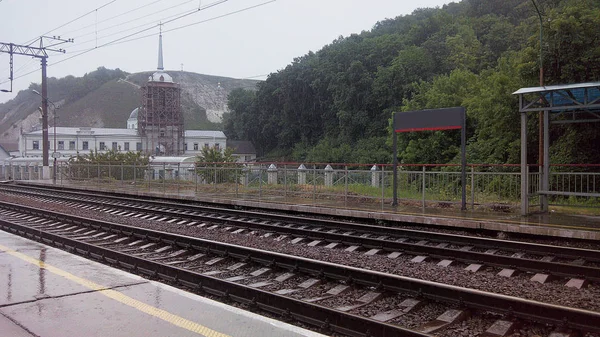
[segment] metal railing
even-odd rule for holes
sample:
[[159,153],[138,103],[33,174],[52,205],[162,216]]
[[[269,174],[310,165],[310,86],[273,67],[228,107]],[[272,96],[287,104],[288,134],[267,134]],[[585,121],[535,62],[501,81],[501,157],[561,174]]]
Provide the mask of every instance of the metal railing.
[[[391,207],[393,193],[393,171],[390,165],[309,164],[285,163],[259,164],[246,165],[234,163],[179,164],[155,163],[148,165],[125,165],[121,163],[93,164],[61,163],[57,171],[57,184],[83,184],[100,188],[117,189],[134,189],[153,193],[172,194],[183,196],[216,195],[226,198],[237,198],[305,204],[356,206],[375,208]],[[459,207],[461,199],[460,167],[453,165],[405,165],[398,169],[398,195],[401,205],[444,208]],[[467,173],[467,206],[472,209],[486,209],[515,212],[520,204],[520,171],[517,165],[469,165]],[[575,192],[592,195],[600,193],[600,172],[572,172],[563,166],[551,172],[550,179],[551,190],[561,192]],[[600,198],[553,195],[549,197],[551,205],[568,206],[600,207]],[[18,180],[36,180],[41,178],[35,167],[16,167],[6,167],[3,172]],[[529,172],[530,207],[539,206],[539,172],[534,165]],[[592,167],[598,171],[600,167]]]

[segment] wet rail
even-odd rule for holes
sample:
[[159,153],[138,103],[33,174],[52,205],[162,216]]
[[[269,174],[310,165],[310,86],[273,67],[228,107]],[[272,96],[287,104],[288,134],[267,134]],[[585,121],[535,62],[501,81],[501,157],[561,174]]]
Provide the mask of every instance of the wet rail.
[[46,188],[5,185],[0,189],[6,193],[27,194],[28,197],[55,202],[59,200],[71,207],[96,210],[124,216],[135,216],[144,219],[155,219],[161,217],[169,217],[169,221],[176,223],[184,221],[194,221],[205,226],[234,227],[231,231],[235,233],[235,229],[258,230],[275,235],[286,235],[299,240],[309,240],[308,245],[319,245],[333,247],[342,244],[351,250],[361,247],[368,250],[370,254],[387,254],[392,258],[401,254],[405,254],[451,262],[458,261],[468,265],[469,270],[476,271],[485,265],[506,269],[506,273],[517,271],[537,273],[539,278],[554,276],[566,278],[580,283],[586,281],[600,281],[600,251],[566,247],[487,238],[468,235],[459,235],[357,223],[333,219],[325,219],[317,217],[277,214],[266,212],[236,210],[220,207],[182,204],[174,200],[151,200],[130,196],[98,194],[80,191],[65,191]]
[[[31,238],[147,276],[161,279],[188,289],[204,292],[291,319],[349,336],[386,335],[423,336],[446,323],[437,319],[424,322],[415,329],[407,329],[393,323],[395,319],[429,304],[445,306],[442,316],[466,316],[465,312],[485,311],[529,321],[573,328],[586,332],[600,332],[600,313],[538,302],[465,288],[389,274],[235,245],[74,216],[8,203],[0,203],[0,227],[4,230]],[[375,312],[365,318],[351,311],[384,297],[404,298],[391,310]],[[294,296],[323,282],[332,287],[317,297]],[[326,301],[341,296],[357,295],[342,306],[328,306]],[[299,278],[291,288],[284,282],[292,277]],[[263,290],[281,283],[280,289]],[[220,262],[231,259],[225,268]]]

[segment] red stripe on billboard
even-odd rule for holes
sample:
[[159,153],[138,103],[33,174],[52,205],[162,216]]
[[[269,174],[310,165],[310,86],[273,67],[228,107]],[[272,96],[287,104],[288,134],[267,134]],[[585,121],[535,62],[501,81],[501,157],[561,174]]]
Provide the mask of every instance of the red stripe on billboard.
[[433,131],[448,130],[461,129],[461,128],[460,124],[456,126],[447,126],[437,127],[417,128],[398,129],[394,131],[398,133],[402,132],[406,132],[425,131]]

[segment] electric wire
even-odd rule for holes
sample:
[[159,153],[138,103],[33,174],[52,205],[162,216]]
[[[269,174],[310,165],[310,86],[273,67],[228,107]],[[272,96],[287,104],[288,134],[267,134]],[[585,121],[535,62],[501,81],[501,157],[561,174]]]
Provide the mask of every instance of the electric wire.
[[[101,6],[82,15],[76,18],[49,31],[40,35],[41,36],[47,35],[48,34],[67,25],[76,21],[88,15],[113,3],[117,1],[118,0],[113,0]],[[38,37],[37,37],[24,44],[28,46],[30,44],[34,42],[40,38]]]
[[[97,39],[103,39],[129,31],[150,25],[155,25],[154,20],[153,22],[145,23],[116,32],[101,36],[97,37]],[[159,21],[166,20],[180,15],[186,13],[193,13],[197,11],[197,8],[192,10],[188,10],[184,12],[177,13],[160,19]],[[96,41],[96,39],[92,39],[81,42],[77,42],[77,46],[81,45]],[[126,23],[122,23],[122,24],[115,25],[104,29],[98,30],[100,31],[105,30],[116,27]],[[85,36],[91,34],[84,34],[79,37]],[[127,23],[138,20],[132,20]],[[155,12],[151,15],[156,14]],[[196,1],[192,0],[190,1]]]
[[[134,19],[127,21],[115,24],[111,26],[106,27],[99,30],[88,33],[82,34],[74,37],[74,39],[78,39],[78,38],[94,34],[103,31],[118,27],[129,23],[137,21],[156,14],[163,13],[167,11],[175,8],[189,3],[196,0],[189,0],[182,3],[154,12],[150,13]],[[181,14],[196,10],[199,8],[194,8],[193,10],[189,10],[168,16],[171,17],[176,16]],[[130,29],[130,30],[139,27],[143,26],[148,24],[143,24]],[[108,20],[104,20],[103,22]]]
[[[98,11],[98,10],[103,8],[117,1],[118,0],[113,0],[100,6],[80,16],[49,31],[40,35],[41,36],[48,35],[46,34],[52,33],[51,32],[66,26],[90,14]],[[36,37],[22,44],[28,46],[39,39],[39,37]],[[15,72],[16,71],[13,71],[13,76]],[[7,83],[5,82],[0,82],[3,83]],[[22,66],[20,69],[23,68]]]
[[[97,25],[114,19],[133,12],[142,9],[147,8],[147,7],[162,1],[164,0],[156,0],[156,1],[143,5],[122,13],[94,23],[86,26],[80,27],[80,28],[65,32],[62,33],[62,35],[66,35],[77,32],[83,30],[87,28],[93,27]],[[190,2],[195,0],[190,0],[186,2]],[[93,34],[93,31],[92,33],[87,34],[85,35]],[[77,38],[77,35],[76,37],[73,38]]]
[[[110,46],[142,39],[155,36],[155,34],[146,35],[127,40],[123,39],[142,33],[158,26],[158,24],[153,26],[128,35],[119,38],[96,47],[84,50],[79,53],[53,63],[47,65],[48,67],[59,64],[92,51],[103,47]],[[265,2],[221,15],[207,19],[174,28],[168,30],[162,31],[163,34],[196,25],[216,20],[225,17],[243,12],[275,2],[277,0],[271,0]],[[194,13],[207,8],[212,7],[225,2],[229,0],[220,0],[220,1],[207,5],[194,11]],[[13,80],[20,78],[38,71],[40,68],[39,68],[14,78]],[[185,14],[180,17],[167,21],[172,22],[178,19],[189,15],[190,14]],[[7,83],[8,81],[0,82],[0,84]]]
[[[221,15],[193,23],[162,31],[163,34],[166,33],[196,25],[216,20],[225,17],[243,12],[258,7],[263,6],[276,1],[277,0],[271,0],[266,2],[265,2],[252,6],[248,7]],[[154,34],[150,34],[122,41],[123,38],[115,40],[102,46],[116,45],[120,44],[134,41],[155,36]],[[96,48],[90,48],[88,51],[94,50]],[[129,35],[135,35],[138,33]]]
[[[89,52],[108,45],[117,41],[139,34],[149,30],[156,27],[158,25],[155,25],[134,33],[133,33],[96,47],[85,50],[60,61],[48,64],[47,67],[58,64]],[[205,10],[223,3],[229,0],[220,0],[196,9],[192,12],[194,13]],[[13,80],[20,78],[38,71],[42,67],[38,67],[31,71],[13,78]],[[164,23],[172,22],[174,21],[192,14],[192,13],[186,13],[176,18],[169,20]],[[1,85],[10,81],[10,80],[6,81],[0,82]],[[153,34],[149,36],[154,36]]]
[[[191,14],[197,13],[199,11],[207,9],[218,5],[228,1],[229,0],[221,0],[209,4],[192,12],[180,15],[180,16],[164,22],[164,23],[154,25],[136,32],[119,38],[96,47],[81,51],[81,52],[72,56],[54,63],[52,64],[58,64],[91,51],[110,45],[115,44],[119,41],[127,38],[144,32],[154,28],[157,26],[162,25],[178,20]],[[155,36],[155,34],[151,34],[144,37]],[[133,41],[137,39],[131,39],[126,41]]]
[[[181,12],[168,16],[157,19],[150,23],[146,23],[109,34],[85,41],[76,43],[76,46],[79,46],[87,44],[91,42],[97,42],[97,38],[101,40],[111,36],[118,35],[138,28],[153,25],[147,28],[152,28],[156,26],[154,22],[159,21],[165,24],[182,18],[188,15],[196,13],[201,10],[209,8],[227,1],[229,0],[222,0],[215,2],[211,3],[204,6],[201,6],[192,10],[188,10]],[[160,12],[163,12],[181,5],[186,4],[196,0],[191,0],[185,2],[178,5],[173,6],[161,11]],[[92,48],[84,48],[72,51],[74,50],[69,51],[72,53],[77,53],[85,51]],[[127,22],[135,21],[138,19],[134,19]],[[153,15],[159,12],[156,12],[149,15]],[[148,17],[148,15],[145,16],[140,18]],[[97,44],[94,48],[98,48]]]

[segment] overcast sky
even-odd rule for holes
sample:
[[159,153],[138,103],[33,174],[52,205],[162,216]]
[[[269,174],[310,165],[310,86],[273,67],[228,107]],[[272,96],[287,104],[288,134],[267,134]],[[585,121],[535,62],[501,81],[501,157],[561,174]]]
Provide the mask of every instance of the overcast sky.
[[[64,38],[74,38],[74,42],[55,46],[67,50],[67,54],[49,53],[48,77],[80,76],[101,66],[112,69],[119,68],[130,73],[157,69],[158,24],[162,21],[165,70],[184,70],[198,73],[231,77],[265,79],[265,75],[283,68],[296,57],[318,50],[338,37],[371,29],[377,21],[410,13],[417,8],[436,7],[459,0],[374,0],[368,1],[346,0],[237,0],[78,0],[0,0],[0,43],[26,44],[42,34]],[[15,54],[13,94],[0,92],[0,103],[9,100],[20,90],[26,89],[31,82],[41,82],[40,60]],[[9,89],[9,54],[0,53],[0,89]],[[183,18],[168,22],[180,15],[194,12]],[[110,43],[128,35],[132,36],[115,43]],[[46,47],[51,44],[52,40],[45,40]],[[233,13],[257,5],[252,9]],[[76,55],[90,49],[86,54]]]

